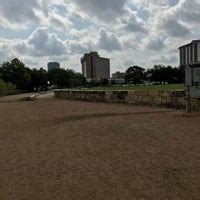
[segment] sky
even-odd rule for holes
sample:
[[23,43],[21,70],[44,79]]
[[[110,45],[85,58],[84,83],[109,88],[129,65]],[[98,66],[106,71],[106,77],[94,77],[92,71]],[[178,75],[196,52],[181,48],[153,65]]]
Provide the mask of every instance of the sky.
[[178,47],[195,39],[200,39],[199,19],[200,19],[200,0],[5,0],[0,0],[0,63],[11,60],[16,57],[23,61],[27,67],[34,68],[46,68],[47,62],[54,61],[60,62],[62,68],[72,69],[80,72],[81,68],[80,59],[83,54],[92,51],[98,51],[101,57],[107,57],[111,59],[111,72],[120,71],[125,71],[129,66],[138,65],[145,68],[153,67],[156,64],[161,64],[175,66],[179,66],[179,56]]

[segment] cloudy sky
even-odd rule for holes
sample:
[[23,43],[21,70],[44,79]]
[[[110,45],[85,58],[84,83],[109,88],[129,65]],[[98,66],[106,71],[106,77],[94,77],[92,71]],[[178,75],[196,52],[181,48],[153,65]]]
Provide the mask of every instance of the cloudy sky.
[[136,64],[146,68],[151,67],[155,64],[161,64],[177,66],[179,62],[178,59],[178,47],[181,45],[194,39],[200,39],[199,19],[200,19],[200,0],[0,0],[0,64],[17,56],[29,67],[34,68],[46,67],[46,63],[50,61],[56,61],[60,62],[63,68],[69,68],[80,72],[80,58],[84,53],[92,51],[98,51],[100,55],[111,59],[111,72],[118,70],[122,71],[126,70],[128,66]]

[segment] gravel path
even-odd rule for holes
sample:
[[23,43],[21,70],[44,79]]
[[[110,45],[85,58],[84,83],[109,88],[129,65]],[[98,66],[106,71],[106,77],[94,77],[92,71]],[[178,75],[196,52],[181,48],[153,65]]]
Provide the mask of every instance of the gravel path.
[[97,200],[169,200],[196,200],[200,199],[200,113],[186,114],[182,111],[116,104],[76,102],[45,98],[30,102],[24,101],[0,102],[0,200]]

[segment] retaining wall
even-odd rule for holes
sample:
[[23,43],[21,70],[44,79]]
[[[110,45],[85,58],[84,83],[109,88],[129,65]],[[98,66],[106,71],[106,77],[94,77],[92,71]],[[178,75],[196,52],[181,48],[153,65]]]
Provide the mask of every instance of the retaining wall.
[[[96,91],[76,90],[57,90],[53,93],[55,93],[55,97],[58,98],[70,100],[79,100],[97,102],[102,102],[121,103],[125,103],[137,105],[144,105],[159,106],[172,108],[183,109],[185,108],[185,92],[183,91]],[[192,108],[196,110],[200,110],[200,98],[193,98],[192,101]]]

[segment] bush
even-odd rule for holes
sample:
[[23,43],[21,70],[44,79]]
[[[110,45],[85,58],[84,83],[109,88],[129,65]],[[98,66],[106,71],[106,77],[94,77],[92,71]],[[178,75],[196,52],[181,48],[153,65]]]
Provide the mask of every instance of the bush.
[[15,85],[10,83],[6,83],[5,81],[1,80],[0,81],[0,92],[12,91],[16,89],[16,86]]

